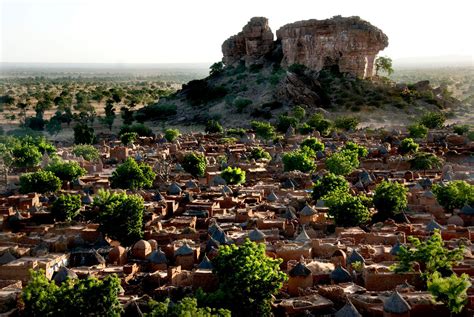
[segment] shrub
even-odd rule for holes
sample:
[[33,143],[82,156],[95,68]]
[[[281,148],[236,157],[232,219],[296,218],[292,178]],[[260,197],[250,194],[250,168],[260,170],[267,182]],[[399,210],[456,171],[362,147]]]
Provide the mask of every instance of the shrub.
[[189,153],[184,157],[182,165],[185,171],[189,173],[195,177],[202,177],[205,175],[206,167],[207,169],[207,164],[206,159],[204,155],[199,153]]
[[269,123],[267,122],[253,121],[251,123],[253,128],[258,136],[263,139],[265,140],[269,140],[275,137],[276,133],[274,127]]
[[420,119],[419,123],[430,129],[442,128],[446,119],[445,115],[443,113],[437,112],[427,112],[429,113],[425,113]]
[[368,152],[367,148],[356,143],[351,141],[346,142],[346,143],[342,149],[343,150],[352,151],[356,152],[359,158],[368,156]]
[[139,135],[135,132],[127,132],[120,135],[120,139],[123,145],[129,145],[133,143],[137,140],[138,136]]
[[470,129],[469,126],[470,125],[457,125],[453,127],[454,134],[455,133],[459,135],[464,135],[468,133]]
[[85,175],[87,171],[83,168],[77,162],[73,161],[67,162],[59,160],[55,160],[55,161],[49,164],[45,169],[46,171],[50,171],[59,178],[63,182],[70,182],[80,177]]
[[222,73],[224,69],[224,65],[223,62],[219,61],[220,62],[213,63],[210,67],[210,73],[209,71],[210,76],[213,76]]
[[299,106],[295,106],[292,111],[294,117],[300,121],[303,120],[306,115],[306,113],[305,109],[301,106],[297,105]]
[[277,130],[284,133],[288,130],[290,126],[294,128],[296,128],[298,124],[298,120],[297,118],[285,115],[280,115],[278,119],[277,126]]
[[119,132],[119,136],[123,135],[125,133],[135,132],[136,133],[141,137],[148,137],[153,135],[152,131],[150,128],[143,124],[139,123],[131,125],[126,125],[122,126]]
[[418,151],[419,145],[411,138],[406,138],[402,140],[398,149],[399,153],[402,154],[413,153]]
[[206,125],[205,130],[205,132],[210,133],[223,133],[224,131],[224,130],[221,124],[216,120],[209,120]]
[[25,121],[24,126],[31,129],[35,131],[43,131],[46,122],[43,118],[39,117],[29,117],[25,119]]
[[325,163],[328,170],[332,173],[338,175],[347,175],[353,172],[355,168],[359,167],[358,154],[354,151],[342,150],[344,151],[337,152],[333,154],[328,158],[327,158]]
[[61,187],[62,181],[50,171],[39,170],[39,171],[31,173],[25,173],[20,176],[20,192],[25,194],[33,192],[42,193],[50,192],[54,192],[58,191]]
[[81,144],[79,145],[75,145],[72,150],[73,154],[78,157],[82,157],[84,160],[92,162],[92,161],[96,161],[100,158],[100,154],[98,150],[94,146],[87,144]]
[[359,125],[360,121],[358,118],[350,116],[346,116],[344,117],[340,117],[335,120],[335,127],[346,131],[351,131],[356,130],[358,125]]
[[98,193],[94,198],[93,203],[93,207],[97,214],[95,221],[100,224],[98,230],[112,239],[119,241],[123,245],[128,246],[134,243],[143,237],[143,215],[145,211],[144,202],[143,198],[138,195],[128,195],[124,193],[114,193],[100,189]]
[[168,297],[164,302],[158,302],[151,300],[148,304],[151,311],[149,314],[145,314],[146,317],[174,317],[178,316],[203,317],[231,317],[230,311],[223,309],[212,309],[208,307],[201,308],[199,307],[196,299],[191,297],[185,297],[176,303],[172,303]]
[[324,151],[325,147],[324,144],[317,139],[313,137],[312,137],[305,139],[300,145],[301,148],[306,147],[307,147],[314,151],[314,152],[323,151]]
[[365,223],[370,220],[370,212],[363,200],[356,196],[353,196],[344,191],[337,190],[335,191],[331,191],[327,196],[323,197],[325,204],[329,209],[328,214],[334,218],[334,221],[337,226],[350,227],[357,226]]
[[37,166],[41,162],[42,155],[38,148],[29,144],[19,144],[14,146],[11,152],[13,162],[12,162],[14,166],[21,168],[31,168]]
[[308,68],[304,65],[295,63],[296,64],[293,64],[288,67],[288,71],[289,71],[298,75],[304,75],[304,73],[307,69]]
[[303,124],[298,127],[298,129],[299,133],[303,135],[307,135],[313,132],[314,130],[315,129],[306,123]]
[[377,210],[381,214],[383,219],[391,218],[390,217],[403,211],[407,206],[407,188],[402,184],[394,182],[382,181],[375,189],[373,198],[373,202]]
[[271,155],[266,151],[260,147],[256,147],[251,150],[250,157],[251,158],[256,160],[263,159],[271,160]]
[[172,142],[176,140],[180,135],[180,131],[177,129],[166,129],[165,132],[164,136],[168,142]]
[[71,221],[78,213],[81,207],[81,199],[80,195],[67,194],[63,194],[58,197],[53,203],[51,208],[51,212],[56,221]]
[[334,191],[345,192],[349,192],[349,183],[343,176],[337,175],[330,173],[328,173],[314,183],[312,194],[312,199],[316,201]]
[[252,101],[249,99],[241,98],[239,97],[234,100],[234,105],[237,109],[237,112],[241,113],[242,111],[250,105],[252,104]]
[[465,181],[457,180],[458,181],[453,181],[446,185],[435,184],[432,190],[435,195],[437,200],[439,204],[449,211],[453,211],[455,209],[459,209],[467,205],[474,206],[474,185],[471,185]]
[[308,172],[313,171],[316,165],[313,156],[307,151],[300,149],[301,150],[296,150],[292,152],[288,152],[284,154],[282,158],[284,166],[284,171],[289,171],[298,170],[302,172]]
[[408,130],[411,138],[424,138],[427,136],[428,130],[424,125],[420,124],[415,124],[410,126],[409,125]]
[[156,175],[148,164],[144,163],[137,163],[134,159],[129,157],[125,161],[123,164],[119,165],[113,173],[110,179],[111,187],[114,188],[131,189],[133,190],[145,188],[151,188]]
[[427,288],[436,301],[442,301],[454,315],[461,312],[468,301],[468,296],[467,291],[471,285],[469,275],[464,273],[459,277],[454,273],[449,277],[444,277],[438,272],[434,272],[428,279],[427,284]]
[[222,86],[213,86],[204,80],[193,80],[182,86],[182,91],[193,106],[197,106],[203,104],[225,97],[227,93],[227,89]]
[[413,157],[410,161],[411,168],[417,170],[426,170],[430,169],[439,168],[442,166],[443,161],[438,157],[434,154],[426,152],[416,152]]
[[77,144],[92,144],[96,143],[96,138],[95,133],[93,128],[88,126],[89,125],[79,123],[74,126],[74,143]]
[[225,180],[227,184],[234,185],[245,183],[246,177],[246,172],[237,167],[233,167],[235,168],[229,166],[221,172],[221,177]]
[[237,136],[242,137],[246,134],[246,130],[242,128],[229,128],[228,130],[227,128],[226,134],[230,136]]
[[155,105],[146,106],[140,109],[135,113],[135,117],[137,121],[156,120],[165,120],[170,119],[168,118],[177,114],[177,106],[174,104],[153,104]]

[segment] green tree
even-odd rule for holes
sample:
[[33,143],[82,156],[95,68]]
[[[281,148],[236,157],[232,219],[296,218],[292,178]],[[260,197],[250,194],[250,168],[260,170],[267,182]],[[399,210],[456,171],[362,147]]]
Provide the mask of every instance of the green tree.
[[188,317],[186,316],[195,317],[230,317],[231,315],[230,311],[223,309],[212,309],[208,307],[200,308],[198,305],[196,298],[186,297],[176,303],[172,303],[168,297],[164,302],[158,302],[151,300],[148,304],[151,311],[150,313],[145,313],[144,317]]
[[131,125],[126,125],[122,126],[120,130],[119,135],[120,136],[125,133],[129,132],[133,132],[137,133],[140,137],[148,137],[153,135],[152,130],[147,126],[143,124],[139,123]]
[[269,140],[274,138],[276,134],[275,132],[275,128],[269,123],[268,122],[252,121],[251,124],[256,133],[256,135],[264,140]]
[[367,206],[366,197],[362,198],[357,196],[353,196],[343,190],[330,191],[328,195],[321,198],[325,201],[325,205],[329,207],[328,214],[334,218],[334,221],[337,226],[352,227],[363,224],[369,221],[371,216],[370,212]]
[[23,144],[18,144],[12,149],[11,153],[13,160],[13,165],[20,168],[30,168],[38,166],[41,161],[42,155],[38,148],[27,143]]
[[61,187],[62,181],[50,171],[39,170],[39,171],[31,173],[25,173],[20,176],[20,192],[25,194],[28,193],[35,192],[39,193],[54,192],[58,191]]
[[221,177],[225,180],[227,184],[234,185],[245,183],[246,179],[246,172],[237,167],[231,167],[229,166],[221,172]]
[[320,114],[314,114],[307,122],[308,125],[312,127],[319,132],[322,136],[326,136],[329,135],[332,129],[332,122],[326,119]]
[[467,291],[471,285],[469,275],[463,274],[459,277],[455,274],[453,274],[449,277],[442,277],[440,273],[435,272],[428,278],[427,285],[428,290],[436,300],[444,303],[452,313],[460,313],[468,301],[468,296]]
[[313,137],[312,137],[305,139],[300,145],[301,148],[306,147],[307,147],[314,151],[314,152],[323,151],[324,151],[325,148],[324,143]]
[[137,140],[138,136],[139,135],[135,132],[127,132],[120,135],[120,139],[123,145],[129,145],[133,143]]
[[352,131],[356,130],[358,125],[359,125],[360,121],[358,118],[351,116],[342,116],[344,117],[339,117],[335,120],[334,124],[336,128],[347,131]]
[[408,130],[411,138],[424,138],[426,137],[428,132],[428,128],[421,124],[415,124],[410,126],[409,125]]
[[455,209],[459,209],[467,205],[474,206],[474,185],[471,185],[465,181],[461,180],[458,180],[450,182],[446,185],[434,184],[432,190],[435,195],[437,200],[439,204],[445,208],[446,210],[451,212]]
[[446,118],[444,114],[440,112],[428,112],[423,115],[420,119],[419,124],[420,124],[430,129],[442,128],[446,120]]
[[102,119],[101,117],[101,122],[109,128],[109,130],[112,130],[112,127],[116,116],[114,106],[114,102],[113,100],[109,100],[106,102],[105,111],[105,115]]
[[418,151],[419,145],[411,138],[406,138],[402,140],[398,149],[399,153],[401,154],[414,153]]
[[88,126],[87,124],[86,124],[79,123],[74,126],[74,143],[77,144],[93,144],[96,142],[96,138],[95,133],[93,128]]
[[300,121],[304,119],[306,115],[306,111],[305,110],[302,106],[298,105],[294,107],[292,113],[293,111],[293,116]]
[[125,162],[118,166],[110,178],[111,187],[114,188],[130,189],[135,190],[145,188],[151,188],[156,175],[148,164],[144,163],[139,163],[130,157],[125,160]]
[[224,65],[223,62],[219,61],[220,62],[213,63],[210,67],[210,76],[216,75],[222,73],[224,69]]
[[297,118],[290,116],[285,115],[281,115],[278,117],[278,121],[276,126],[278,131],[284,133],[291,127],[296,128],[298,125],[299,120]]
[[376,186],[374,193],[373,200],[374,205],[380,214],[384,220],[403,211],[407,206],[407,194],[408,190],[404,185],[396,182],[384,181]]
[[46,131],[51,135],[57,135],[62,129],[61,125],[61,121],[59,119],[52,117],[46,124]]
[[68,194],[62,194],[54,201],[51,207],[51,213],[56,221],[71,221],[78,213],[81,207],[81,199],[80,195]]
[[375,63],[376,75],[378,75],[380,71],[382,71],[388,74],[389,77],[393,72],[394,72],[392,64],[392,58],[380,56],[376,58]]
[[470,130],[470,126],[468,125],[456,125],[454,126],[453,127],[453,132],[459,135],[466,135],[468,134]]
[[261,147],[256,147],[252,149],[249,157],[256,160],[263,159],[271,160],[271,155]]
[[216,120],[208,120],[206,124],[205,131],[207,133],[223,133],[224,131],[224,130],[221,124]]
[[413,158],[409,161],[412,169],[419,170],[427,170],[432,169],[439,168],[441,167],[443,163],[442,159],[441,159],[434,154],[433,153],[423,152],[416,152],[413,156]]
[[332,174],[334,173],[328,173],[314,183],[312,194],[312,199],[316,201],[334,191],[345,192],[347,193],[349,190],[349,183],[343,176]]
[[314,152],[305,150],[306,149],[301,149],[290,152],[285,153],[282,158],[284,166],[284,171],[289,171],[298,170],[302,172],[309,172],[315,169],[316,166],[315,161],[313,156]]
[[266,255],[265,244],[257,244],[247,239],[242,245],[238,246],[234,244],[220,246],[217,257],[213,259],[214,270],[219,280],[219,291],[223,297],[222,303],[232,311],[232,315],[239,316],[270,316],[272,296],[278,292],[287,278],[286,274],[280,270],[281,259],[275,259],[271,258]]
[[180,131],[177,129],[166,129],[165,132],[164,136],[168,142],[174,142],[180,135]]
[[72,152],[75,156],[80,157],[81,157],[86,160],[91,162],[99,160],[100,156],[100,154],[98,150],[93,146],[89,144],[78,144],[80,145],[75,145],[72,150]]
[[46,171],[50,171],[56,176],[63,182],[70,182],[80,177],[85,175],[87,171],[83,168],[77,162],[73,161],[67,162],[60,160],[56,160],[51,163],[45,168]]
[[358,157],[361,158],[361,157],[365,157],[368,155],[368,151],[367,148],[356,143],[351,141],[347,141],[344,146],[341,150],[354,151],[356,152]]
[[359,165],[358,155],[356,151],[343,150],[333,154],[327,158],[325,163],[328,170],[332,173],[336,175],[347,175],[353,172]]
[[112,239],[117,240],[123,245],[127,246],[134,243],[143,237],[143,215],[145,211],[144,202],[143,198],[138,195],[128,195],[124,193],[113,193],[108,191],[100,190],[93,201],[93,207],[97,214],[95,221],[100,224],[98,230]]
[[184,158],[182,164],[183,167],[185,171],[189,173],[195,177],[202,177],[205,175],[206,167],[207,169],[207,164],[206,159],[204,155],[199,153],[188,153]]

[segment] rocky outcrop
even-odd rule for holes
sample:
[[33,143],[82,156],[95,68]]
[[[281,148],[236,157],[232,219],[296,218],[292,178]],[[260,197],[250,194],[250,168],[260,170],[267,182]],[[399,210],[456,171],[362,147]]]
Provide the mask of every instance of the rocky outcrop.
[[268,19],[263,17],[253,17],[240,33],[229,38],[222,44],[223,62],[227,65],[232,65],[243,60],[247,66],[257,62],[262,59],[264,55],[272,51],[274,47],[273,34],[268,24]]
[[285,25],[276,32],[277,40],[273,43],[273,35],[270,29],[266,18],[254,18],[244,27],[243,31],[225,41],[222,46],[224,56],[223,60],[226,65],[231,65],[244,60],[246,65],[261,61],[263,57],[273,50],[281,50],[282,56],[281,65],[285,67],[295,64],[302,64],[313,70],[318,71],[327,66],[338,66],[341,72],[349,73],[362,78],[373,76],[374,60],[378,52],[388,46],[388,38],[381,30],[358,17],[345,17],[337,16],[330,19],[322,20],[311,20],[301,21]]

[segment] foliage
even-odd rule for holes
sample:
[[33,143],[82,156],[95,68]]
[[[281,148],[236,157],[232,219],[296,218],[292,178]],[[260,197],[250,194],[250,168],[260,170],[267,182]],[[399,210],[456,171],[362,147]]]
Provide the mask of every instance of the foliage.
[[419,145],[411,138],[406,138],[402,140],[398,149],[398,151],[402,154],[413,153],[418,151]]
[[230,317],[231,315],[230,311],[223,309],[212,309],[208,307],[203,308],[199,308],[198,304],[196,299],[191,297],[186,297],[178,302],[172,304],[168,297],[164,302],[158,302],[151,300],[148,304],[152,312],[143,314],[146,317],[214,317]]
[[322,198],[325,202],[325,205],[329,207],[328,214],[334,218],[335,223],[337,226],[350,227],[357,226],[365,223],[370,220],[371,213],[366,205],[368,203],[357,196],[353,196],[343,189],[341,189],[332,191],[327,195]]
[[300,121],[303,120],[306,115],[306,111],[305,110],[302,106],[298,105],[294,107],[292,111],[294,117]]
[[328,173],[314,183],[312,194],[312,199],[316,201],[334,191],[345,192],[349,192],[349,183],[343,176],[332,174],[334,173]]
[[313,137],[312,137],[305,139],[300,145],[301,148],[306,147],[307,147],[316,152],[320,151],[324,151],[325,148],[324,143]]
[[357,154],[359,158],[368,156],[368,152],[367,148],[356,143],[351,141],[347,141],[342,149],[342,150],[355,151]]
[[168,142],[172,142],[176,140],[180,135],[180,131],[177,129],[166,129],[165,132],[164,136]]
[[170,117],[176,115],[177,111],[177,106],[174,104],[165,104],[159,103],[161,104],[157,104],[146,106],[138,110],[135,114],[135,118],[140,122],[139,118],[143,118],[143,121],[150,120],[166,120]]
[[122,126],[119,132],[119,136],[120,136],[125,133],[133,132],[137,133],[140,137],[147,137],[152,136],[152,130],[148,127],[146,125],[139,123],[135,123],[137,124],[130,125],[126,125]]
[[251,124],[256,133],[256,135],[264,140],[268,140],[272,139],[276,136],[275,129],[270,123],[266,122],[256,121],[252,121]]
[[123,145],[129,145],[133,143],[137,140],[138,136],[139,135],[135,132],[127,132],[120,135],[120,139]]
[[439,168],[441,167],[443,163],[442,159],[435,155],[436,154],[425,152],[416,152],[411,160],[409,161],[412,169],[419,170],[425,170]]
[[351,131],[356,130],[358,125],[359,125],[360,121],[358,118],[351,116],[342,116],[344,117],[339,117],[335,120],[334,124],[336,128],[341,129],[347,131]]
[[38,148],[29,144],[18,144],[12,149],[11,153],[13,161],[13,165],[20,168],[29,168],[37,166],[40,163],[42,156]]
[[221,172],[221,177],[225,180],[227,184],[234,185],[245,183],[246,177],[246,172],[237,167],[231,167],[229,166]]
[[74,126],[74,143],[77,144],[94,144],[96,141],[96,137],[94,131],[94,129],[86,124],[79,123]]
[[46,123],[46,128],[47,132],[51,135],[57,135],[62,129],[61,125],[61,121],[58,119],[53,117],[48,121]]
[[314,114],[307,122],[308,125],[312,127],[316,130],[323,136],[328,136],[331,131],[332,127],[332,123],[328,120],[323,118],[324,117],[320,114]]
[[409,125],[408,130],[411,138],[424,138],[427,136],[428,130],[424,125],[420,124],[415,124],[410,126]]
[[287,278],[286,274],[280,270],[281,259],[275,259],[271,258],[266,255],[265,244],[257,244],[247,239],[242,245],[238,246],[234,244],[220,246],[217,257],[213,259],[214,271],[219,280],[219,290],[222,300],[218,303],[231,310],[233,315],[238,316],[244,316],[250,314],[253,316],[269,316],[271,312],[271,306],[272,296],[278,292]]
[[246,130],[242,128],[230,128],[226,130],[226,134],[230,136],[234,135],[235,136],[243,137],[246,133]]
[[439,230],[436,230],[431,237],[425,241],[420,241],[419,238],[412,236],[407,237],[408,241],[411,243],[412,247],[402,245],[397,255],[398,261],[393,268],[395,272],[408,272],[413,271],[413,266],[416,261],[420,265],[420,269],[425,273],[422,275],[425,279],[435,272],[439,272],[444,276],[449,276],[452,272],[452,266],[459,262],[464,258],[463,254],[464,250],[463,246],[451,250],[445,247]]
[[403,211],[407,206],[407,194],[408,190],[404,185],[396,182],[382,181],[375,189],[373,199],[374,205],[380,214],[384,216],[384,219],[390,218],[390,217]]
[[50,171],[39,170],[39,171],[31,173],[25,173],[20,176],[20,192],[25,194],[28,193],[35,192],[39,193],[54,192],[58,191],[61,187],[62,181]]
[[144,202],[143,198],[138,195],[128,195],[124,193],[115,193],[103,190],[99,190],[98,194],[94,197],[93,206],[97,213],[95,221],[100,224],[98,230],[102,232],[112,239],[120,241],[121,244],[127,246],[132,244],[143,237],[143,215],[145,211]]
[[81,207],[81,199],[80,195],[68,194],[62,194],[53,202],[51,208],[51,212],[56,221],[71,221],[78,213]]
[[449,211],[453,211],[455,209],[459,209],[467,205],[474,206],[474,186],[462,180],[457,180],[448,183],[450,184],[444,185],[434,184],[432,190],[435,195],[437,200],[439,204]]
[[392,64],[392,59],[388,57],[379,56],[375,61],[376,76],[377,74],[378,76],[379,71],[383,71],[388,74],[389,77],[393,72],[394,72]]
[[213,63],[210,67],[210,76],[216,75],[222,73],[223,69],[224,71],[224,66],[223,62],[219,61],[220,62]]
[[59,178],[63,182],[69,182],[74,180],[80,177],[85,175],[87,171],[83,168],[75,161],[66,162],[61,160],[56,160],[51,163],[45,168],[46,171],[50,171]]
[[278,118],[277,126],[277,130],[280,132],[284,133],[288,130],[290,126],[294,128],[296,128],[298,124],[298,119],[294,117],[285,115],[280,115]]
[[233,104],[236,108],[238,113],[240,113],[246,108],[253,103],[252,102],[250,99],[242,98],[239,97],[235,99]]
[[44,271],[40,270],[31,272],[32,278],[30,282],[24,287],[21,296],[21,301],[24,307],[23,315],[28,316],[59,316],[63,317],[72,316],[92,316],[119,317],[122,311],[122,308],[118,298],[120,290],[120,279],[115,275],[109,275],[100,280],[93,277],[89,277],[85,279],[68,280],[57,286],[54,281],[51,281],[46,278]]
[[89,144],[78,144],[80,145],[75,145],[72,150],[73,154],[78,157],[82,157],[84,160],[89,161],[91,162],[96,161],[100,158],[100,154],[98,150],[93,146]]
[[290,152],[285,153],[282,158],[284,166],[284,171],[289,171],[298,170],[302,172],[309,172],[315,169],[316,165],[313,156],[311,152],[306,150],[307,148],[301,149]]
[[359,166],[358,154],[354,151],[347,150],[343,150],[333,154],[327,158],[325,163],[328,170],[332,173],[338,175],[347,175],[353,172],[353,170]]
[[420,119],[419,123],[430,129],[442,128],[446,119],[445,115],[443,113],[439,112],[428,112],[423,115]]
[[223,133],[224,131],[224,130],[221,124],[216,120],[210,120],[206,123],[205,132],[208,133]]
[[470,130],[470,129],[469,125],[457,125],[453,126],[453,132],[459,135],[467,135]]
[[182,91],[193,106],[198,106],[202,104],[206,104],[213,101],[220,99],[226,96],[227,92],[226,88],[222,86],[213,86],[209,84],[206,80],[192,80],[182,86]]
[[294,63],[296,64],[293,64],[288,67],[288,71],[289,71],[298,75],[303,75],[307,68],[305,65],[301,64]]
[[266,151],[262,148],[260,147],[256,147],[251,150],[250,157],[251,158],[256,160],[263,159],[271,160],[271,156],[269,152]]
[[110,179],[111,187],[114,188],[131,189],[133,190],[145,188],[151,188],[156,175],[148,164],[144,163],[139,163],[130,157],[125,160],[125,162],[118,166],[112,174]]
[[184,157],[182,165],[185,171],[189,173],[195,177],[202,177],[205,175],[206,167],[207,169],[207,164],[206,159],[204,155],[199,153],[189,153]]
[[427,284],[427,289],[433,296],[435,300],[440,301],[447,305],[448,309],[453,313],[460,313],[468,301],[467,291],[471,285],[469,275],[463,274],[459,277],[455,274],[453,274],[449,277],[443,277],[438,272],[434,272],[428,279]]

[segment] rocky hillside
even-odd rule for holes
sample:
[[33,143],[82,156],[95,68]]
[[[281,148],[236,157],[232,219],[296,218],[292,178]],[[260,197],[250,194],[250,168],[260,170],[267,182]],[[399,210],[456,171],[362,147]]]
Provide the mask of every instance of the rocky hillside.
[[325,112],[328,116],[349,112],[359,115],[363,121],[383,121],[384,117],[393,122],[399,114],[401,122],[406,122],[406,117],[419,115],[421,111],[444,110],[457,105],[458,101],[441,88],[435,89],[426,81],[412,85],[396,84],[383,77],[374,76],[374,63],[377,53],[388,45],[388,38],[381,30],[358,17],[345,18],[339,16],[324,20],[307,20],[285,25],[276,32],[276,41],[265,17],[252,18],[239,34],[229,37],[222,45],[223,61],[211,66],[211,75],[205,79],[191,81],[174,95],[162,100],[157,104],[143,109],[141,114],[148,119],[165,117],[175,124],[204,123],[209,119],[218,119],[226,126],[246,126],[253,119],[277,120],[278,116],[287,112],[295,105],[303,105],[308,115],[317,112]]

